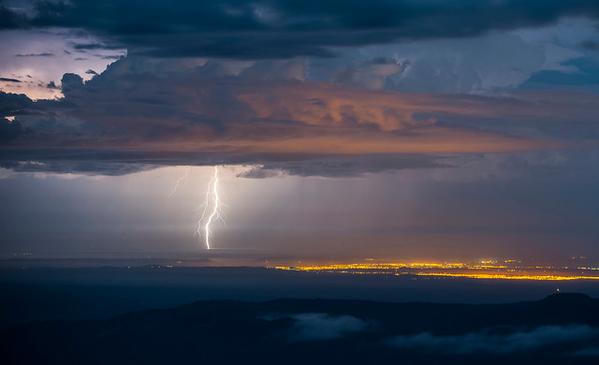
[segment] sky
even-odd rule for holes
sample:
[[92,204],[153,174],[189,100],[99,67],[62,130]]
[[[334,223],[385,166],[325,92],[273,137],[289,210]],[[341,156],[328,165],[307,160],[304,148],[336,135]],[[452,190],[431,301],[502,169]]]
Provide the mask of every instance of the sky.
[[[0,0],[0,257],[58,257],[231,256],[258,259],[382,259],[427,258],[444,260],[498,257],[551,261],[584,256],[599,262],[599,18],[597,1],[436,0],[306,1],[287,0],[227,1],[167,1]],[[206,250],[203,233],[198,227],[205,205],[210,212],[213,165],[218,167],[222,218],[212,222],[212,250]]]

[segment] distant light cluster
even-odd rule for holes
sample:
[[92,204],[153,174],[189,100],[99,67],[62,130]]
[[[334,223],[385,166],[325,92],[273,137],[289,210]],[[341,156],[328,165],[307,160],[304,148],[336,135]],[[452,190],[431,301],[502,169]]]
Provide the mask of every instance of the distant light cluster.
[[[358,275],[385,275],[404,276],[460,278],[496,280],[562,281],[581,280],[599,280],[599,275],[595,274],[599,269],[595,267],[581,266],[575,268],[546,265],[522,265],[520,260],[507,259],[502,261],[494,260],[481,260],[472,263],[460,262],[386,262],[376,263],[372,262],[362,263],[340,263],[320,265],[277,266],[273,268],[279,270],[306,272],[316,272]],[[587,271],[596,272],[590,275]]]

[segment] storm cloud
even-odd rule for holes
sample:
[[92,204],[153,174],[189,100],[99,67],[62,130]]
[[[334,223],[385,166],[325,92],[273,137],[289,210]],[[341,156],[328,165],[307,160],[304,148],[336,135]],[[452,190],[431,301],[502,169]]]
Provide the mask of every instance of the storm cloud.
[[[265,0],[250,2],[233,0],[202,4],[188,0],[169,7],[160,1],[11,1],[0,2],[4,38],[11,58],[2,73],[0,99],[0,165],[14,170],[119,174],[155,166],[229,164],[253,164],[244,177],[264,177],[287,173],[302,176],[348,176],[399,169],[454,167],[456,154],[512,154],[596,147],[599,137],[598,113],[592,66],[595,62],[583,42],[597,34],[594,24],[599,12],[595,1],[424,1],[319,2]],[[532,86],[547,78],[547,72],[560,79],[575,80],[576,90]],[[69,67],[47,71],[49,58]],[[574,40],[562,40],[571,28],[581,35]],[[44,71],[29,76],[30,69]]]
[[[544,117],[547,112],[517,100],[443,97],[394,93],[375,93],[341,88],[328,84],[287,80],[259,80],[254,77],[214,76],[215,70],[204,76],[215,65],[208,63],[191,72],[157,75],[131,68],[136,61],[127,59],[115,63],[103,74],[84,84],[79,75],[65,74],[62,80],[63,100],[33,102],[23,95],[0,94],[1,116],[15,118],[13,123],[3,125],[7,136],[3,148],[5,156],[23,154],[21,159],[42,160],[61,153],[67,158],[76,158],[81,151],[94,152],[97,159],[119,152],[122,160],[146,154],[147,159],[170,159],[178,154],[183,158],[225,163],[230,162],[275,162],[285,156],[289,159],[350,155],[519,151],[553,145],[552,141],[534,136],[512,136],[501,133],[491,133],[479,128],[453,127],[442,120],[497,117],[493,113],[501,110],[506,103],[517,109],[523,104],[524,113]],[[216,161],[205,156],[220,154]]]
[[378,0],[365,2],[357,1],[337,1],[311,2],[291,0],[261,0],[252,2],[233,0],[206,3],[193,1],[177,2],[176,6],[165,7],[162,1],[76,1],[6,1],[0,6],[3,28],[54,27],[84,29],[105,37],[108,42],[105,47],[128,47],[130,52],[161,57],[225,57],[246,59],[287,58],[304,55],[328,57],[335,54],[334,47],[385,43],[401,39],[421,39],[474,36],[493,30],[504,30],[550,24],[565,16],[581,16],[595,18],[599,15],[599,5],[593,0],[553,1],[476,1],[472,0],[452,1],[396,1]]
[[[78,166],[89,172],[92,166],[104,166],[111,161],[117,163],[116,171],[127,171],[117,165],[126,162],[151,165],[202,164],[250,164],[263,166],[247,173],[249,177],[257,177],[283,171],[303,176],[317,175],[342,176],[393,169],[443,166],[443,155],[465,153],[522,152],[542,149],[555,150],[582,143],[593,144],[599,136],[596,118],[599,114],[594,94],[582,91],[575,93],[524,92],[494,96],[427,94],[349,87],[317,80],[306,80],[301,71],[305,65],[302,60],[240,63],[218,60],[176,61],[159,61],[131,56],[115,62],[105,71],[86,82],[77,74],[64,74],[61,84],[63,99],[33,101],[24,95],[0,93],[0,116],[13,120],[2,125],[2,166],[20,169],[19,161],[38,161],[55,171],[69,171]],[[567,126],[570,133],[561,132]]]

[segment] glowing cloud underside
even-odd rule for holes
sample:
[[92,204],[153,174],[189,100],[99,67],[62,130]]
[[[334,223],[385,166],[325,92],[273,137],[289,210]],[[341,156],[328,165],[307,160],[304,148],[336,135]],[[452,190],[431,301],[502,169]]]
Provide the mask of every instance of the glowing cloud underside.
[[218,188],[219,181],[218,174],[218,166],[214,166],[214,172],[205,194],[202,213],[197,225],[196,234],[201,238],[203,237],[206,249],[211,249],[212,225],[216,219],[222,219],[220,208],[221,205]]

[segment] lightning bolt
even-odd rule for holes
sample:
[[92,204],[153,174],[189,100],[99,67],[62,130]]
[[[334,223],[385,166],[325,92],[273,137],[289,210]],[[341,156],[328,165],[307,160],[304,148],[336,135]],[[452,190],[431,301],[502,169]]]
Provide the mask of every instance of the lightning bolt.
[[205,194],[202,214],[198,222],[196,229],[196,233],[199,237],[203,237],[206,249],[211,250],[211,245],[210,240],[212,235],[211,226],[214,221],[218,219],[222,219],[220,208],[221,204],[218,188],[219,181],[218,172],[218,166],[214,166],[214,171]]
[[178,178],[170,193],[168,195],[169,198],[174,195],[177,191],[179,187],[182,183],[184,181],[186,181],[189,175],[191,170],[191,166],[187,166],[186,171],[185,169],[185,174]]

